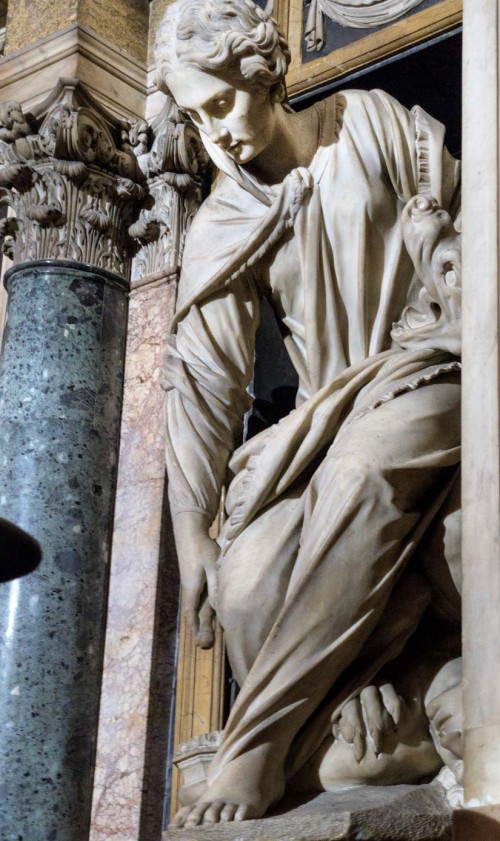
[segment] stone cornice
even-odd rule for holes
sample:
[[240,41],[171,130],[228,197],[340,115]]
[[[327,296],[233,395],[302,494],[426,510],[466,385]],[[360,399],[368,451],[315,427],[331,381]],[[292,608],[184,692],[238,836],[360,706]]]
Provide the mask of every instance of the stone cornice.
[[146,112],[146,100],[148,92],[148,75],[145,63],[119,49],[84,25],[72,24],[65,28],[0,60],[0,86],[4,97],[14,99],[27,108],[33,107],[44,99],[61,76],[79,78],[105,106],[118,116],[144,116]]
[[84,25],[77,25],[79,51],[104,69],[113,71],[117,77],[144,93],[146,89],[147,79],[147,69],[145,63],[116,47]]

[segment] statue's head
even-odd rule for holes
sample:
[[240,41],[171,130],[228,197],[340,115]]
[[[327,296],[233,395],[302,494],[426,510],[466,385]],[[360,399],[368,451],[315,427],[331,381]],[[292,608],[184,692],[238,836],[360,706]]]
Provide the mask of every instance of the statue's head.
[[172,95],[178,105],[210,140],[225,151],[239,163],[246,163],[260,153],[272,136],[275,111],[285,99],[284,79],[290,59],[290,53],[284,36],[276,22],[251,0],[176,0],[167,10],[157,33],[156,54],[159,84]]
[[180,65],[190,65],[206,73],[231,75],[235,79],[239,77],[250,85],[269,89],[276,101],[285,101],[284,80],[290,60],[290,52],[285,37],[275,20],[251,0],[177,0],[168,9],[159,27],[156,42],[156,58],[159,83],[168,88],[167,76]]

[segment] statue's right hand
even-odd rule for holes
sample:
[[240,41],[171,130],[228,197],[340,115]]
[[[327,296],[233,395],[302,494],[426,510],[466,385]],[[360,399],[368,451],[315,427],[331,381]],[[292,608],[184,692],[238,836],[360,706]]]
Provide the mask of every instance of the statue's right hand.
[[213,647],[215,637],[214,628],[217,594],[217,578],[216,567],[219,550],[217,543],[208,536],[208,519],[197,512],[188,512],[175,516],[174,529],[183,589],[183,601],[185,616],[191,628],[197,645],[204,649]]
[[371,740],[374,753],[378,756],[383,750],[384,734],[391,728],[396,730],[400,721],[404,705],[403,698],[398,695],[392,684],[384,683],[379,686],[370,685],[364,688],[360,693],[345,704],[333,724],[333,732],[336,739],[340,734],[344,740],[353,745],[355,758],[359,764],[365,755],[367,737]]
[[216,615],[216,598],[217,590],[216,563],[219,551],[216,542],[207,536],[206,541],[197,541],[205,543],[198,565],[190,564],[189,574],[181,574],[183,585],[183,600],[185,616],[192,630],[197,645],[203,649],[208,649],[213,647],[215,639],[214,626]]

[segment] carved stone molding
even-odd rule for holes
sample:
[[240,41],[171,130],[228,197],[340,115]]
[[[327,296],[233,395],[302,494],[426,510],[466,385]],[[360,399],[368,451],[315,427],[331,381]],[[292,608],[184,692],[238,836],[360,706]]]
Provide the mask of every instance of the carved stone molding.
[[198,175],[206,164],[195,129],[183,124],[175,107],[169,101],[160,117],[150,126],[144,122],[133,123],[117,120],[95,101],[76,80],[63,79],[36,115],[25,114],[17,103],[10,101],[0,105],[0,203],[10,206],[16,216],[0,222],[4,251],[15,263],[44,259],[63,259],[86,263],[129,277],[134,253],[134,280],[168,267],[179,267],[186,229],[202,198],[202,183]]
[[177,746],[173,757],[173,761],[177,769],[183,774],[183,785],[179,795],[179,803],[192,802],[200,790],[206,785],[208,769],[221,743],[222,733],[218,730],[207,734],[200,734],[188,742],[183,743]]
[[156,275],[160,272],[171,272],[179,269],[187,230],[203,198],[204,192],[204,177],[208,167],[208,158],[196,131],[191,125],[183,123],[175,105],[171,100],[167,100],[166,106],[150,126],[145,122],[138,121],[133,125],[129,135],[129,140],[137,155],[138,164],[147,180],[148,196],[137,221],[129,228],[130,235],[136,239],[139,247],[132,264],[132,284],[136,283],[145,277]]
[[355,28],[368,28],[380,25],[386,25],[421,4],[424,0],[317,0],[319,6],[326,15],[343,26]]
[[377,26],[388,25],[410,11],[422,4],[423,0],[311,0],[304,35],[308,51],[321,50],[325,42],[323,14],[340,26],[357,29],[367,29]]

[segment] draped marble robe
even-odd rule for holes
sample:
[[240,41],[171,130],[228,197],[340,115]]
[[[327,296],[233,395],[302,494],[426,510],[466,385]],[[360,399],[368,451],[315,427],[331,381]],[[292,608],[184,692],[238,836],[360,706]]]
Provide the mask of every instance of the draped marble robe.
[[[222,172],[213,191],[198,213],[187,238],[175,320],[166,369],[169,495],[172,513],[192,511],[215,517],[223,484],[229,481],[225,525],[220,536],[219,616],[227,631],[229,658],[242,688],[225,729],[223,742],[211,770],[212,779],[233,758],[284,727],[294,748],[289,773],[305,762],[326,734],[332,713],[400,652],[422,617],[428,597],[414,592],[413,608],[406,603],[414,583],[403,575],[417,544],[443,500],[460,455],[455,426],[457,407],[455,392],[440,405],[439,392],[428,387],[454,378],[459,363],[438,341],[411,342],[402,350],[391,338],[391,326],[420,291],[411,261],[404,247],[400,219],[405,204],[414,194],[432,195],[453,214],[456,209],[459,167],[443,146],[444,128],[417,107],[410,113],[385,93],[350,91],[330,98],[309,109],[319,125],[317,150],[309,167],[293,170],[280,185],[270,187],[258,181],[205,138],[209,154]],[[370,593],[370,613],[335,631],[325,645],[326,607],[319,608],[313,575],[303,576],[302,586],[291,588],[295,561],[304,545],[321,542],[321,528],[306,516],[312,489],[332,447],[337,453],[350,428],[367,415],[381,419],[380,406],[407,406],[401,396],[421,391],[424,416],[435,410],[424,402],[432,394],[443,433],[420,458],[423,465],[443,474],[408,530],[402,532],[384,588],[376,581]],[[252,403],[249,393],[261,294],[268,297],[282,326],[284,341],[299,378],[297,408],[275,426],[238,447],[244,415]],[[254,581],[252,608],[258,608],[242,634],[235,630],[245,611],[245,577],[251,575],[257,557],[262,590],[261,605]],[[357,610],[355,582],[335,584],[329,576],[329,609],[348,598]],[[298,606],[302,612],[323,610],[321,635],[289,619]],[[335,488],[322,485],[322,503],[335,519]],[[232,612],[225,595],[237,581],[241,599]],[[406,437],[411,436],[412,411],[419,423],[419,397],[410,404]],[[339,516],[329,527],[344,541],[352,525],[342,529]],[[373,527],[358,516],[353,528],[358,534]],[[335,539],[324,550],[335,559]],[[313,738],[304,725],[316,719]],[[266,607],[265,590],[274,591]],[[367,580],[374,573],[367,559]],[[248,558],[252,541],[257,555]]]

